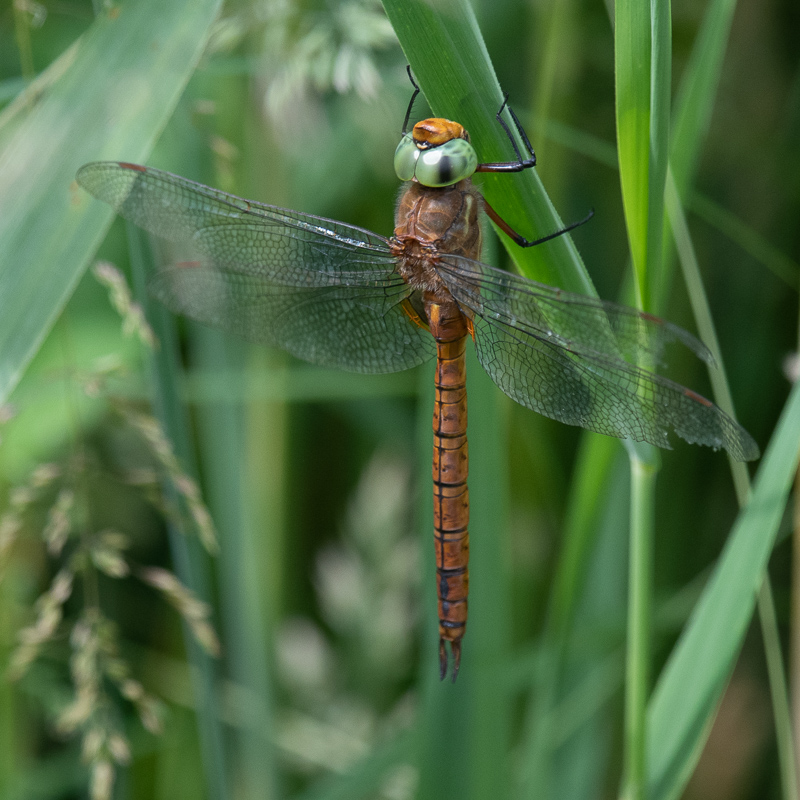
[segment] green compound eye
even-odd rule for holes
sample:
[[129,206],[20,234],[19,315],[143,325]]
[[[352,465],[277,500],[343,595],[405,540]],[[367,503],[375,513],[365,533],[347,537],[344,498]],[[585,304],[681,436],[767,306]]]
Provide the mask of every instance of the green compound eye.
[[477,157],[473,147],[464,139],[456,138],[430,149],[420,150],[414,142],[411,134],[405,134],[397,147],[394,158],[394,166],[398,178],[403,181],[408,181],[415,177],[421,185],[437,188],[452,185],[472,175],[477,167]]
[[411,134],[407,133],[402,138],[396,150],[394,158],[394,165],[396,173],[399,179],[403,181],[409,181],[414,177],[414,173],[419,156],[421,152],[414,143]]
[[442,187],[454,184],[472,175],[478,164],[476,152],[470,143],[463,139],[456,138],[428,150],[421,151],[418,158],[414,175],[420,184],[430,187]]

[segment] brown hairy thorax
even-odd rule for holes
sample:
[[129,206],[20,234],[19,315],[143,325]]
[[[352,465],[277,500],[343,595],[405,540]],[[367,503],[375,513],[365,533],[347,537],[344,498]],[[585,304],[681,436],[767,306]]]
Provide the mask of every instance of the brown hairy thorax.
[[449,187],[429,188],[412,181],[405,185],[398,204],[395,217],[396,225],[390,244],[392,251],[398,258],[398,272],[408,284],[416,289],[440,293],[441,301],[450,297],[435,268],[438,257],[447,254],[460,255],[476,260],[480,258],[482,242],[478,216],[482,201],[481,195],[467,178]]

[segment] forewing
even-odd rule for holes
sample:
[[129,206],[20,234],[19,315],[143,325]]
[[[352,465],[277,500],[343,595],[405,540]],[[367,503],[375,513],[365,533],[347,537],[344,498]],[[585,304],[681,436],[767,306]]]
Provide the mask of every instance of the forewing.
[[428,332],[413,324],[401,306],[411,291],[395,270],[395,261],[384,238],[354,226],[238,198],[171,174],[135,165],[107,162],[86,165],[78,172],[77,181],[94,196],[110,204],[121,215],[159,237],[181,244],[187,251],[188,260],[160,272],[150,285],[155,296],[173,310],[250,340],[282,347],[313,363],[359,372],[390,372],[409,368],[435,355],[435,346]]
[[[624,354],[656,354],[665,341],[692,336],[655,318],[641,317],[634,311],[612,304],[571,302],[580,296],[563,293],[569,302],[562,306],[558,291],[548,286],[543,294],[539,284],[514,276],[507,280],[490,267],[465,259],[447,257],[438,268],[457,301],[473,320],[475,345],[479,360],[495,383],[514,400],[550,418],[598,432],[668,448],[670,431],[689,442],[727,449],[736,460],[750,460],[758,456],[758,447],[746,431],[711,402],[688,389],[626,361]],[[611,319],[604,324],[598,312],[609,310]],[[615,332],[621,330],[618,347]]]
[[385,281],[395,266],[385,238],[355,226],[243,199],[159,170],[117,162],[99,162],[85,165],[77,173],[77,182],[97,198],[109,204],[123,217],[161,238],[186,245],[197,255],[207,257],[216,267],[279,281],[282,285],[307,286],[363,284],[373,281]]

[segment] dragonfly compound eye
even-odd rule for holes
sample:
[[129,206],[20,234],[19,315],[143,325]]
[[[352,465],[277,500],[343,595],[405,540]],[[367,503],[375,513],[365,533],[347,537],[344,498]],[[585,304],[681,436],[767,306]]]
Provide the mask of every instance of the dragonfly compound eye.
[[396,173],[399,179],[403,181],[410,181],[414,176],[417,161],[421,152],[414,142],[410,133],[403,134],[403,136],[396,150],[394,158],[394,165]]
[[430,187],[442,187],[454,184],[472,175],[477,167],[477,156],[473,147],[465,139],[453,139],[435,147],[421,151],[416,164],[415,177],[420,184]]
[[420,184],[430,187],[442,187],[454,184],[472,175],[477,167],[477,155],[469,142],[460,138],[452,139],[439,145],[421,150],[414,142],[410,134],[405,134],[398,146],[393,160],[397,177],[405,181],[415,178]]

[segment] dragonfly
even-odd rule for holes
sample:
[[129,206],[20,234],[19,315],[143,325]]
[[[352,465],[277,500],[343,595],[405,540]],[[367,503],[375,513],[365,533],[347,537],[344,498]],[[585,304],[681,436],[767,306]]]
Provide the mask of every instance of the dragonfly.
[[[518,403],[555,420],[604,434],[670,449],[670,432],[691,443],[726,449],[735,460],[752,460],[760,455],[756,443],[740,425],[705,397],[639,365],[660,364],[664,345],[677,341],[711,364],[711,351],[685,330],[646,312],[542,284],[481,262],[481,210],[522,247],[534,246],[575,226],[530,241],[515,232],[485,200],[470,179],[475,172],[513,173],[534,167],[537,159],[523,128],[505,100],[496,117],[510,141],[516,158],[507,162],[480,162],[464,126],[444,118],[428,118],[407,129],[418,87],[416,83],[393,162],[403,185],[390,238],[349,224],[244,199],[157,169],[124,162],[97,162],[84,165],[77,174],[78,184],[125,218],[158,237],[189,247],[194,257],[160,269],[149,285],[150,291],[171,310],[249,340],[278,347],[310,363],[361,373],[390,373],[436,359],[433,434],[434,532],[438,597],[440,677],[458,675],[467,620],[469,529],[467,414],[465,353],[468,339],[473,341],[478,361],[500,389]],[[507,108],[525,149],[524,156],[501,113]]]

